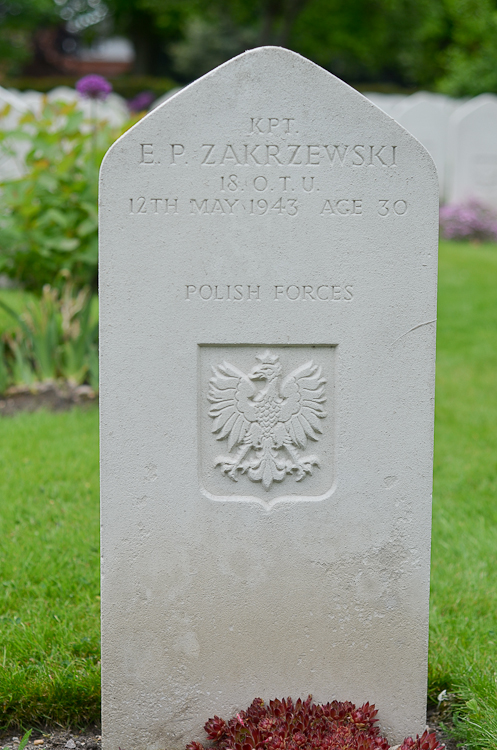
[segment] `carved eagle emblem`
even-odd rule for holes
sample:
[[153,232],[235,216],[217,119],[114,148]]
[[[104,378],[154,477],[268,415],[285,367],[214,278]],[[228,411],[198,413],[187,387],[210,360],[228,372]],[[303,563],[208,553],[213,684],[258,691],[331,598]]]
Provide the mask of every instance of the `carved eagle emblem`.
[[[303,455],[300,451],[306,450],[308,439],[317,442],[322,431],[320,421],[326,417],[323,405],[326,400],[324,389],[326,381],[322,377],[321,367],[310,360],[294,370],[282,380],[282,366],[277,355],[268,350],[256,357],[258,362],[247,375],[227,360],[212,368],[214,373],[210,383],[208,398],[211,404],[209,415],[213,420],[212,431],[219,440],[227,440],[229,455],[217,456],[214,466],[220,466],[222,473],[234,481],[238,481],[238,473],[246,474],[250,480],[261,483],[265,490],[269,490],[273,482],[281,482],[286,476],[293,474],[298,482],[312,473],[314,465],[320,467],[317,455]],[[263,388],[257,388],[258,381],[262,382]]]

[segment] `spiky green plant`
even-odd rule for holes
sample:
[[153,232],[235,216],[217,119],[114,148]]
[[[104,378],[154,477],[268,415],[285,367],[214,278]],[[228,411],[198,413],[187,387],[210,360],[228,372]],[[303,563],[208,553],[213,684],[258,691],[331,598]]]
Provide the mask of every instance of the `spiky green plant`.
[[17,329],[3,334],[0,349],[0,389],[4,392],[9,385],[32,385],[37,382],[48,382],[65,381],[74,386],[87,383],[96,391],[98,390],[98,324],[92,315],[93,297],[89,287],[76,290],[71,279],[67,279],[61,291],[49,285],[43,287],[41,299],[28,301],[24,312],[19,314],[1,300],[0,307],[16,321]]

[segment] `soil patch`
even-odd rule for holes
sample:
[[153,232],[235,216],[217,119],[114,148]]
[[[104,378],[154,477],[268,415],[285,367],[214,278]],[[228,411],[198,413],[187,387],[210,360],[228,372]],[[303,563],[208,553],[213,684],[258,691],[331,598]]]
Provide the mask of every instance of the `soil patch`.
[[[81,731],[76,731],[57,729],[58,730],[49,729],[43,730],[33,729],[29,742],[26,746],[26,750],[101,750],[101,743],[100,728],[95,726]],[[17,750],[23,735],[20,731],[14,731],[13,729],[11,734],[4,735],[0,740],[0,746],[6,750]]]
[[[26,750],[101,750],[101,742],[100,727],[95,726],[79,731],[55,729],[33,730]],[[438,740],[446,745],[446,750],[463,750],[462,746],[457,744],[455,740],[446,735],[438,723],[443,720],[446,725],[450,723],[445,711],[443,718],[439,713],[437,708],[430,706],[428,710],[428,727],[431,732],[435,731]],[[6,750],[17,750],[23,735],[20,731],[11,730],[11,734],[4,734],[0,739],[0,747]],[[132,750],[131,747],[125,750]]]
[[435,732],[438,740],[446,745],[446,750],[465,750],[464,746],[451,737],[448,736],[446,731],[442,728],[442,724],[449,729],[452,725],[450,711],[450,704],[442,702],[437,706],[429,705],[427,711],[427,721],[429,730]]
[[98,403],[98,396],[89,385],[74,386],[70,383],[62,383],[46,382],[44,383],[36,383],[29,387],[25,386],[13,386],[0,396],[0,416],[11,416],[19,412],[33,412],[43,409],[51,411],[65,411],[75,406],[86,407]]

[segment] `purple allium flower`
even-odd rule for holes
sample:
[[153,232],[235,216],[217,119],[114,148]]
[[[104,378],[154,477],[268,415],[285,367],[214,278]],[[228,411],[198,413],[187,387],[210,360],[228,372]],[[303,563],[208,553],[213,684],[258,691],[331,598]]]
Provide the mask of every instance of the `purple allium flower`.
[[133,98],[127,102],[128,107],[131,112],[140,112],[148,109],[156,97],[152,92],[148,91],[143,91],[138,94]]
[[440,224],[443,237],[447,239],[462,239],[478,241],[497,241],[497,213],[490,207],[476,200],[471,200],[465,203],[443,206],[440,210]]
[[105,100],[112,91],[112,85],[102,76],[94,74],[83,76],[76,84],[76,89],[80,95],[85,98],[94,99]]

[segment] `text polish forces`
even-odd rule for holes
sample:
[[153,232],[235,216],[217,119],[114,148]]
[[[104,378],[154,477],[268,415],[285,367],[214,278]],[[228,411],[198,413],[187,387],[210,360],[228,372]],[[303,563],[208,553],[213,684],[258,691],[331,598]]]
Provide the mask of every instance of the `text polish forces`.
[[293,284],[288,284],[265,286],[258,284],[185,284],[185,301],[201,300],[205,302],[227,302],[260,301],[264,299],[272,300],[277,302],[286,300],[291,302],[302,301],[316,302],[349,301],[353,299],[353,286],[349,284],[343,284],[339,285],[326,283],[309,285]]

